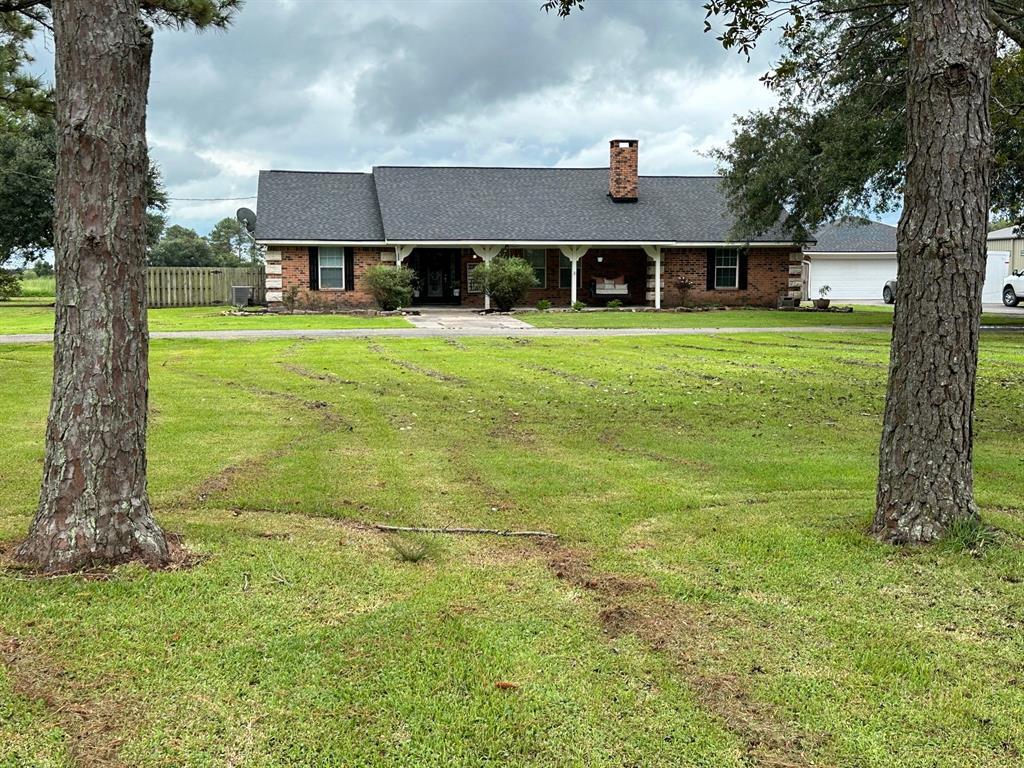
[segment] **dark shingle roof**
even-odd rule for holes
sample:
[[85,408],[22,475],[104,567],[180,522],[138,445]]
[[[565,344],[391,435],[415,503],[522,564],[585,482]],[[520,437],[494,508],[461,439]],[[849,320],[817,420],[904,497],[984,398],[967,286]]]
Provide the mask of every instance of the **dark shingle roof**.
[[373,175],[368,173],[344,173],[277,171],[261,171],[259,175],[256,236],[260,240],[383,241],[384,235]]
[[816,244],[805,248],[809,252],[841,253],[874,252],[895,253],[897,227],[863,219],[844,219],[824,226],[815,234]]
[[[258,203],[257,238],[263,240],[300,240],[493,241],[676,242],[711,243],[728,242],[732,219],[718,177],[640,176],[638,200],[634,203],[617,203],[608,198],[608,168],[502,168],[381,166],[371,175],[261,171]],[[757,237],[754,242],[777,242],[790,240],[780,228]]]

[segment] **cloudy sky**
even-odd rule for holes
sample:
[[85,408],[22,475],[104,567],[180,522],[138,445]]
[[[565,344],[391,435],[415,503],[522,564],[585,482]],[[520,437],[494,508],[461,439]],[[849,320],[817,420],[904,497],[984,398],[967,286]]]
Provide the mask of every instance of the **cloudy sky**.
[[[640,173],[712,174],[714,165],[701,153],[729,138],[732,115],[772,104],[772,96],[757,80],[768,67],[771,50],[757,51],[752,61],[723,50],[712,34],[704,34],[701,0],[587,0],[585,11],[564,19],[541,12],[539,0],[249,0],[228,33],[157,32],[149,108],[149,143],[172,198],[254,197],[259,169],[367,170],[374,164],[532,165],[605,166],[610,138],[640,138]],[[255,200],[196,201],[174,200],[170,219],[205,232],[218,219]],[[36,65],[47,77],[52,70],[52,45],[40,40]]]

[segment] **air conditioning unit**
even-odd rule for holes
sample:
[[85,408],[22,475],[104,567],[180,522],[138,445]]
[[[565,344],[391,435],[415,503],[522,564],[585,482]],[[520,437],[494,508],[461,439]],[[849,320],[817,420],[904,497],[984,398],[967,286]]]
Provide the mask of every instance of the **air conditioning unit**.
[[231,289],[232,306],[241,308],[249,305],[252,299],[253,289],[251,286],[239,286],[233,285]]

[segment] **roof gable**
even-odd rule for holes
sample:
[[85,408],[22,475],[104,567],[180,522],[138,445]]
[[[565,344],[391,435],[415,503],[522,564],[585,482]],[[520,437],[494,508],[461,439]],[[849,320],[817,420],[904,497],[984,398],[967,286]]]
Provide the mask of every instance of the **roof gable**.
[[259,171],[256,235],[257,240],[348,241],[382,242],[384,238],[373,175],[368,173],[352,173],[277,171]]

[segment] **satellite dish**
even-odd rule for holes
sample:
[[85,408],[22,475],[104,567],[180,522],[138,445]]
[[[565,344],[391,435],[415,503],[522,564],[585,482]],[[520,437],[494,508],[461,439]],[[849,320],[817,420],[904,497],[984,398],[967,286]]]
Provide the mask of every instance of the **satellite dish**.
[[256,223],[256,213],[248,208],[242,207],[237,210],[236,215],[237,220],[250,234],[254,234]]

